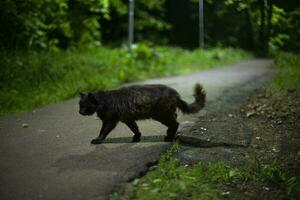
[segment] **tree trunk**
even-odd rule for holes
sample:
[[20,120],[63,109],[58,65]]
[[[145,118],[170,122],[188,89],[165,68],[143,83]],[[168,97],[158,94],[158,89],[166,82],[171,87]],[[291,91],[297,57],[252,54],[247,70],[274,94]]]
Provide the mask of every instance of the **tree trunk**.
[[273,0],[268,0],[268,8],[267,15],[268,13],[267,25],[266,40],[265,38],[266,42],[265,40],[267,46],[266,47],[266,51],[267,51],[266,53],[270,52],[269,51],[269,43],[271,35],[272,23],[271,19],[272,21],[273,8]]
[[261,55],[265,55],[266,53],[266,46],[265,42],[266,44],[265,37],[265,20],[266,16],[265,9],[266,0],[260,0],[260,10],[261,16],[260,23],[261,21],[260,30],[260,37],[259,41],[260,45],[258,46],[260,46],[260,50],[259,50]]
[[247,33],[247,37],[245,38],[248,38],[247,43],[247,45],[246,43],[248,49],[253,50],[254,50],[255,45],[254,44],[254,38],[253,25],[251,19],[251,17],[250,8],[247,8],[245,13],[246,17],[245,15],[246,21],[246,26],[248,30]]

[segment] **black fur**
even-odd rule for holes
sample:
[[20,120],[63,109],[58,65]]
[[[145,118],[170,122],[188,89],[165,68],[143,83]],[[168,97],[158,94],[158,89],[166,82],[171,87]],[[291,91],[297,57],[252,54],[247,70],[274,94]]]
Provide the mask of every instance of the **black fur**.
[[96,112],[98,116],[103,122],[103,124],[99,136],[90,142],[93,144],[100,144],[106,137],[116,126],[119,121],[125,123],[131,130],[134,133],[133,142],[137,142],[140,141],[141,134],[135,121],[138,120],[151,118],[160,122],[168,127],[167,134],[164,140],[167,141],[172,141],[175,137],[178,126],[176,108],[178,108],[185,114],[196,113],[204,107],[206,95],[201,85],[197,83],[194,88],[194,93],[195,101],[190,104],[187,103],[181,99],[177,91],[164,85],[140,85],[124,87],[116,90],[106,91],[100,91],[93,93],[83,94],[85,93],[80,93],[81,98],[79,103],[80,107],[79,113],[83,115],[91,115]]

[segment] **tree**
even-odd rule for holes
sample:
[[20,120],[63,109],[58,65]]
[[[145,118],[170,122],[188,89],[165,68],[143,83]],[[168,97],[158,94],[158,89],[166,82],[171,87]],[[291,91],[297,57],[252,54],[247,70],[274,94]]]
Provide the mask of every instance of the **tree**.
[[0,43],[3,48],[10,49],[48,49],[60,47],[65,48],[73,45],[91,43],[100,41],[100,27],[98,21],[98,17],[108,15],[108,0],[22,0],[18,1],[10,0],[2,0],[0,4],[0,16],[1,22]]

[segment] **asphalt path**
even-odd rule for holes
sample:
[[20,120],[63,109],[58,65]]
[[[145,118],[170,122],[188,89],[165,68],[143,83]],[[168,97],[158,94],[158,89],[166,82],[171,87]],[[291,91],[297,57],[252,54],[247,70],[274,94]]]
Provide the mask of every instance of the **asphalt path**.
[[[90,141],[97,136],[101,126],[101,121],[94,116],[85,117],[78,114],[78,97],[61,103],[49,105],[29,112],[0,117],[0,200],[31,200],[40,199],[63,200],[83,200],[108,199],[111,192],[119,190],[126,182],[144,174],[151,165],[156,162],[170,144],[162,141],[167,128],[157,122],[149,120],[139,121],[138,124],[143,135],[141,143],[130,143],[133,135],[127,127],[121,123],[109,134],[105,144],[91,145]],[[177,89],[184,99],[189,102],[193,101],[192,88],[196,82],[202,83],[207,93],[207,108],[197,114],[184,116],[179,112],[179,120],[181,129],[185,124],[193,123],[199,115],[205,115],[218,107],[227,106],[232,106],[233,102],[222,101],[222,96],[228,89],[232,90],[246,83],[257,82],[255,87],[259,87],[275,73],[271,68],[272,60],[264,59],[253,59],[228,66],[191,74],[175,77],[149,80],[135,84],[165,84]],[[251,91],[247,90],[240,95],[248,95],[256,88],[251,88]],[[234,105],[239,103],[238,98]]]

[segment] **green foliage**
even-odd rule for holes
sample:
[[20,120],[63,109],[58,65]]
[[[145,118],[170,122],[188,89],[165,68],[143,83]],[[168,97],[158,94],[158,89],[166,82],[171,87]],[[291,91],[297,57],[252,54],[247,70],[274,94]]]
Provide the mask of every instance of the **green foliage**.
[[251,180],[258,181],[262,182],[279,186],[286,198],[290,199],[292,195],[293,195],[300,192],[300,179],[296,177],[290,177],[279,168],[278,164],[275,159],[269,164],[263,164],[258,160],[256,159],[252,162],[246,167],[240,170],[240,176],[245,180]]
[[294,51],[298,53],[299,53],[300,41],[300,24],[299,20],[300,16],[300,6],[299,6],[292,11],[288,13],[287,17],[287,21],[286,26],[281,26],[281,30],[284,34],[288,36],[288,41],[287,39],[285,43],[283,43],[281,47],[286,50]]
[[[259,0],[234,0],[218,1],[206,0],[204,3],[204,33],[206,46],[229,46],[238,47],[254,51],[263,54],[268,53],[268,48],[272,51],[280,49],[299,51],[300,47],[299,42],[300,31],[299,20],[299,12],[300,6],[299,1],[295,0],[287,1]],[[167,0],[166,8],[167,12],[166,22],[170,24],[171,28],[169,38],[172,44],[190,47],[196,47],[198,44],[198,0],[187,1],[173,0]],[[178,16],[178,10],[182,10],[182,14]]]
[[102,18],[109,18],[108,12],[108,8],[109,4],[108,0],[88,0],[90,1],[82,0],[68,0],[69,7],[68,18],[70,22],[71,28],[73,31],[73,38],[72,42],[79,45],[84,44],[100,45],[100,25],[99,20]]
[[[274,51],[282,49],[285,50],[299,51],[300,43],[299,44],[300,30],[299,18],[300,16],[300,3],[294,0],[287,2],[280,1],[264,0],[248,0],[244,1],[232,0],[228,0],[224,3],[230,7],[234,7],[236,10],[235,14],[239,14],[242,18],[244,13],[247,13],[244,19],[248,27],[244,27],[250,31],[247,37],[250,41],[254,42],[254,46],[257,52],[262,47],[262,43],[267,43],[269,50]],[[263,11],[266,16],[263,19],[261,7],[264,3],[264,9]],[[234,26],[239,26],[238,23],[234,23]],[[264,26],[262,26],[262,22],[265,22]],[[241,38],[238,35],[237,38]],[[238,32],[241,33],[242,31]]]
[[81,0],[33,0],[25,1],[3,0],[0,4],[0,8],[1,30],[0,37],[1,46],[10,49],[55,49],[58,47],[67,47],[71,45],[84,44],[94,42],[99,43],[100,38],[99,25],[98,21],[101,15],[105,17],[108,13],[108,0],[91,0],[87,1]]
[[223,48],[212,48],[210,49],[205,49],[207,50],[200,49],[196,49],[192,51],[176,52],[174,53],[179,55],[178,56],[173,58],[172,57],[174,64],[174,69],[178,70],[182,73],[186,73],[196,70],[200,65],[202,69],[206,69],[210,68],[218,63],[220,65],[222,65],[230,63],[235,60],[239,60],[241,58],[249,58],[249,54],[244,51],[240,49],[232,48],[226,48],[225,52]]
[[273,88],[276,88],[285,91],[291,91],[300,90],[300,56],[297,54],[288,53],[280,52],[282,53],[277,53],[275,57],[275,67],[276,67],[280,70],[278,74],[273,82]]
[[134,45],[133,47],[131,57],[132,55],[135,59],[140,60],[151,61],[153,59],[157,59],[159,56],[158,52],[153,48],[152,48],[146,44],[140,43],[142,44]]
[[219,199],[221,196],[220,191],[216,189],[216,183],[223,182],[229,182],[236,175],[235,170],[221,163],[211,164],[207,164],[199,163],[193,166],[182,165],[175,159],[171,156],[171,152],[175,152],[178,147],[176,143],[167,153],[162,156],[156,169],[150,172],[145,178],[139,179],[135,179],[131,184],[131,192],[125,197],[120,198],[123,199]]
[[164,42],[168,40],[161,37],[162,32],[171,28],[169,24],[164,20],[165,14],[165,7],[164,9],[165,0],[152,0],[150,1],[136,1],[136,19],[135,24],[136,36],[136,40],[139,41],[143,41],[147,40],[155,42],[159,44],[165,43]]
[[[101,44],[118,45],[127,41],[128,27],[128,1],[118,0],[21,0],[17,1],[11,0],[1,0],[0,5],[0,44],[2,49],[17,50],[22,49],[39,50],[43,49],[52,50],[64,49],[75,46],[97,46]],[[243,48],[256,51],[268,50],[275,51],[281,49],[295,51],[299,51],[300,31],[299,25],[300,7],[298,0],[283,1],[261,0],[233,0],[219,1],[205,0],[204,5],[205,42],[206,46],[229,46]],[[141,42],[150,41],[156,44],[170,44],[193,48],[198,47],[198,0],[189,1],[175,0],[153,0],[151,1],[135,1],[135,42]]]
[[168,152],[162,156],[157,167],[148,173],[144,178],[136,179],[131,183],[129,193],[122,197],[119,197],[115,192],[112,199],[227,199],[226,194],[220,189],[220,185],[224,184],[228,185],[232,184],[235,185],[241,181],[244,185],[247,181],[275,185],[280,188],[285,198],[290,198],[298,192],[299,192],[300,180],[296,177],[290,177],[280,170],[275,160],[269,164],[262,164],[260,161],[256,160],[243,167],[233,167],[226,165],[223,163],[202,163],[200,162],[192,166],[182,165]]
[[[162,33],[170,28],[164,17],[166,12],[164,5],[166,0],[153,0],[151,1],[135,1],[135,24],[134,28],[135,34],[135,42],[140,42],[151,41],[157,44],[164,44],[168,38],[162,37]],[[106,19],[101,20],[100,22],[103,29],[102,34],[102,39],[104,43],[113,42],[119,43],[127,39],[128,21],[128,1],[116,0],[109,0],[110,4],[109,8],[110,12],[110,17]]]
[[[100,46],[101,36],[103,41],[121,40],[127,35],[128,3],[120,0],[31,0],[25,1],[3,0],[0,4],[0,21],[1,26],[0,39],[0,43],[3,48],[14,50],[19,49],[26,49],[35,50],[46,49],[57,50],[57,48],[63,48],[86,45],[89,46]],[[136,1],[136,21],[135,19],[136,39],[141,39],[161,41],[158,33],[168,27],[162,18],[164,11],[163,9],[164,1]]]
[[[4,52],[0,53],[1,58],[0,63],[1,72],[0,75],[0,115],[18,111],[27,110],[42,105],[73,97],[80,91],[93,91],[99,89],[113,88],[123,83],[154,77],[167,76],[205,69],[211,67],[231,63],[241,59],[249,57],[249,55],[241,50],[227,49],[196,50],[191,52],[186,50],[163,47],[150,47],[145,44],[141,44],[136,46],[130,54],[127,49],[111,49],[102,47],[94,48],[73,49],[42,52],[18,52],[14,53]],[[216,52],[221,55],[216,57]]]

